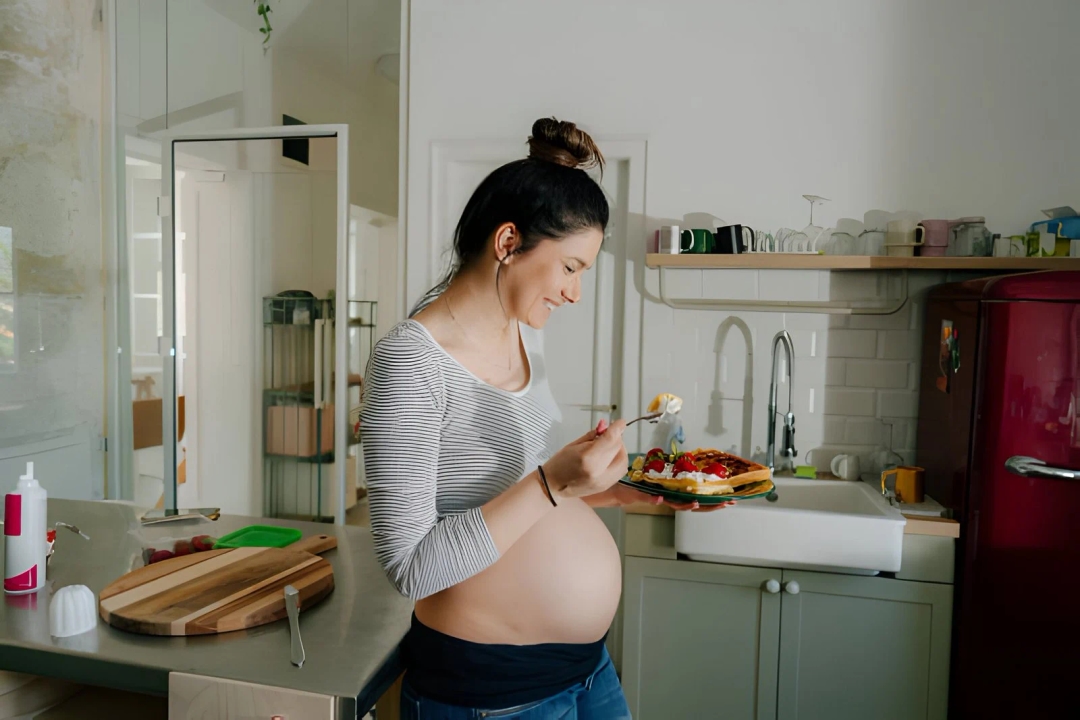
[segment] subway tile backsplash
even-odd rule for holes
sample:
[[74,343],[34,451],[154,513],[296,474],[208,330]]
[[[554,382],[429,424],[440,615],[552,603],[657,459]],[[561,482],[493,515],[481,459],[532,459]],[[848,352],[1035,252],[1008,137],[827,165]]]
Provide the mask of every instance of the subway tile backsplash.
[[[710,446],[752,456],[765,449],[772,338],[781,329],[788,329],[795,345],[794,408],[799,459],[826,471],[834,454],[858,453],[871,471],[882,450],[889,445],[907,462],[915,462],[919,364],[924,296],[928,287],[946,281],[946,273],[909,272],[908,303],[894,315],[853,315],[673,310],[653,299],[646,300],[643,336],[643,398],[667,390],[687,399],[683,420],[687,447]],[[680,298],[799,300],[884,300],[896,297],[901,285],[898,273],[752,270],[680,270],[666,278],[669,295]],[[655,299],[658,286],[658,270],[647,270],[646,286]],[[788,383],[778,385],[778,410],[787,410]]]

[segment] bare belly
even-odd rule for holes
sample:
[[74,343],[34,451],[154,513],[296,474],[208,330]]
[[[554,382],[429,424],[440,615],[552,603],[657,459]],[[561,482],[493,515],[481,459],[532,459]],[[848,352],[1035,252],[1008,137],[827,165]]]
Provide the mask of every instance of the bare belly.
[[429,627],[458,638],[482,643],[531,644],[552,642],[587,643],[600,639],[608,629],[617,607],[621,590],[621,565],[617,547],[602,520],[581,500],[566,501],[527,532],[493,565],[464,582],[418,602],[415,609],[418,619]]

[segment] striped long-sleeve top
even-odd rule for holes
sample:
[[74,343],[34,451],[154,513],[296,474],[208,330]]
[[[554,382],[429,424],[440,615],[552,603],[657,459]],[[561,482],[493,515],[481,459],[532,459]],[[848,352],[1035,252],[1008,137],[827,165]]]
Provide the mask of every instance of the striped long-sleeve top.
[[399,591],[417,600],[461,582],[493,564],[499,556],[479,507],[520,480],[549,457],[558,410],[546,380],[541,333],[524,325],[519,328],[530,366],[530,380],[523,390],[511,392],[486,384],[451,357],[419,322],[408,320],[395,326],[375,347],[367,369],[361,418],[363,452],[376,556]]

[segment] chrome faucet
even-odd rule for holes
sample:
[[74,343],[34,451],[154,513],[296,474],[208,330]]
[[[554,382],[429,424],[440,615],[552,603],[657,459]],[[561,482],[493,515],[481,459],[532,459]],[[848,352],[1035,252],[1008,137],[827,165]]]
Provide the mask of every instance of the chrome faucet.
[[787,413],[783,416],[784,420],[781,454],[782,460],[778,469],[784,469],[789,466],[794,469],[797,452],[794,445],[795,421],[793,410],[793,370],[794,354],[792,340],[787,330],[781,330],[774,338],[772,348],[772,370],[769,395],[766,464],[772,471],[777,469],[775,459],[778,367],[778,346],[783,344],[786,356],[786,369],[789,388]]

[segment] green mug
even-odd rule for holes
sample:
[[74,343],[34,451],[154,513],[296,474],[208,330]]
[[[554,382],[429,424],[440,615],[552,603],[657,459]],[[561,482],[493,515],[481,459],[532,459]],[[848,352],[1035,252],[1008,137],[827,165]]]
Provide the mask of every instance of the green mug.
[[706,229],[683,230],[680,237],[680,252],[686,254],[705,254],[714,252],[715,246],[715,236],[710,230]]

